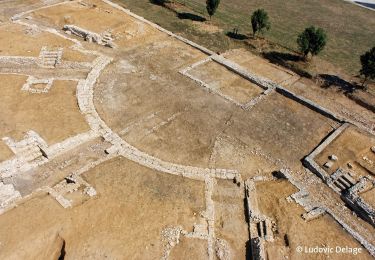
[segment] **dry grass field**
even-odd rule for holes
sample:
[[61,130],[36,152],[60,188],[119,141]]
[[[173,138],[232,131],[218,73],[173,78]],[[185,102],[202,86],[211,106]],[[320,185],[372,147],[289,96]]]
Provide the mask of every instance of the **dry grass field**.
[[[252,12],[259,8],[264,8],[269,14],[273,28],[264,36],[273,42],[292,50],[297,50],[296,39],[299,32],[309,25],[319,26],[326,30],[329,38],[326,48],[321,55],[324,60],[339,66],[351,74],[357,74],[360,66],[359,56],[373,46],[375,42],[375,16],[373,11],[362,8],[341,0],[291,0],[287,1],[279,0],[253,0],[249,1],[241,0],[222,1],[217,13],[209,22],[223,29],[223,31],[217,30],[210,31],[197,29],[196,23],[188,19],[179,19],[173,12],[152,4],[147,0],[118,0],[128,8],[148,19],[153,21],[170,30],[180,33],[217,51],[222,51],[233,47],[238,44],[229,40],[225,33],[231,31],[235,27],[239,27],[239,33],[247,35],[251,33],[250,17]],[[175,0],[177,8],[181,12],[191,13],[202,17],[207,17],[204,0]]]

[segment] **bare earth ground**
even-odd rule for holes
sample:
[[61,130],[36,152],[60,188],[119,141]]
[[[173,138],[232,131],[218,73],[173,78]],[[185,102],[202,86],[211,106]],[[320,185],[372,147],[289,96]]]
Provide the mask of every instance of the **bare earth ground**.
[[262,93],[262,89],[258,86],[246,80],[240,76],[232,73],[232,72],[220,65],[212,61],[194,68],[193,70],[188,73],[197,78],[210,85],[212,88],[217,90],[226,95],[231,97],[239,102],[244,104],[257,96]]
[[316,160],[322,167],[330,155],[334,154],[339,158],[335,163],[332,168],[326,170],[331,173],[340,167],[347,168],[347,163],[351,163],[357,168],[362,168],[362,172],[366,172],[362,175],[366,175],[368,174],[357,162],[361,161],[363,157],[367,157],[371,160],[375,160],[375,155],[370,151],[370,147],[375,146],[375,140],[373,136],[365,134],[361,132],[354,128],[349,128],[336,139],[324,150],[320,153],[316,159]]
[[20,91],[25,80],[25,77],[10,75],[0,75],[0,80],[7,83],[2,89],[5,97],[1,102],[0,107],[3,112],[0,117],[3,123],[0,128],[0,135],[4,137],[8,136],[18,139],[22,139],[25,132],[31,129],[38,132],[48,143],[55,143],[85,131],[89,130],[88,126],[79,112],[76,108],[77,107],[75,93],[76,82],[64,81],[55,81],[50,91],[47,95],[39,96],[28,92]]
[[[249,233],[248,198],[245,181],[256,181],[254,197],[262,214],[275,221],[277,228],[271,231],[275,240],[265,242],[265,255],[270,259],[372,259],[375,240],[373,226],[358,217],[344,205],[340,197],[312,173],[302,167],[301,160],[342,123],[273,90],[267,95],[260,86],[213,60],[193,68],[189,74],[209,85],[209,89],[181,72],[195,63],[211,58],[209,51],[199,50],[141,19],[99,0],[86,1],[14,2],[14,8],[7,2],[0,3],[3,21],[0,28],[0,82],[3,94],[0,98],[0,138],[6,137],[0,144],[0,259],[143,259],[248,259],[255,253],[249,245],[254,234]],[[354,123],[316,160],[320,163],[329,153],[337,153],[343,162],[360,158],[367,144],[366,156],[373,160],[373,154],[367,147],[374,137],[371,133],[374,114],[353,103],[338,99],[335,105],[328,101],[332,94],[306,94],[302,91],[298,92]],[[242,50],[236,50],[222,55],[254,75],[271,80],[293,90],[301,79],[291,72],[273,65]],[[109,48],[66,33],[61,29],[68,23],[101,35],[111,34],[115,48]],[[306,200],[330,213],[309,221],[302,220],[301,215],[308,210],[287,197],[301,190],[307,192]],[[361,248],[361,254],[303,254],[295,250],[299,246],[344,246]],[[51,88],[44,93],[35,93],[22,88],[31,78],[54,79]],[[289,180],[277,180],[274,176],[281,168],[287,168],[292,172]],[[54,65],[43,64],[43,46],[55,60]],[[34,10],[10,21],[10,16],[28,10]],[[254,106],[248,108],[237,105],[257,100]],[[62,48],[61,61],[53,50]],[[44,83],[36,83],[33,87],[39,91]],[[32,129],[38,136],[29,134]]]
[[337,113],[356,121],[361,122],[371,129],[375,129],[375,117],[374,113],[357,104],[352,100],[343,95],[342,94],[343,90],[333,87],[323,89],[313,81],[299,76],[292,72],[268,62],[254,55],[243,49],[239,49],[235,50],[232,50],[225,54],[224,56],[236,62],[256,74],[274,81],[280,84],[295,93],[311,100]]
[[[92,61],[92,58],[88,57],[77,51],[72,50],[67,47],[74,45],[69,41],[64,39],[53,34],[39,31],[37,29],[27,28],[26,27],[14,24],[8,25],[3,25],[0,34],[1,35],[0,40],[0,55],[25,56],[38,56],[39,53],[42,46],[48,46],[51,48],[58,48],[60,47],[65,48],[63,59],[73,61]],[[9,39],[13,39],[18,44],[9,44]]]
[[84,178],[95,186],[99,194],[97,198],[73,209],[65,210],[48,196],[39,196],[20,206],[2,217],[0,221],[2,228],[0,232],[1,246],[1,259],[47,259],[46,247],[59,247],[58,240],[49,239],[59,237],[66,240],[67,259],[128,259],[133,258],[140,259],[151,258],[161,256],[163,248],[160,239],[160,233],[165,226],[181,225],[188,230],[192,229],[192,225],[200,220],[192,213],[198,214],[204,207],[204,191],[202,183],[195,181],[154,172],[124,159],[115,159],[101,165],[85,174]]
[[[348,237],[340,227],[330,216],[326,215],[314,221],[314,225],[309,225],[299,217],[304,211],[300,206],[291,204],[284,199],[280,199],[280,197],[286,197],[295,191],[292,186],[284,181],[260,183],[256,186],[259,193],[259,200],[260,210],[264,213],[275,218],[279,229],[280,238],[272,245],[270,258],[276,258],[282,249],[285,242],[283,238],[287,235],[290,247],[291,259],[299,259],[300,255],[291,249],[307,242],[306,246],[327,245],[334,247],[347,245],[353,247],[358,247],[358,242]],[[308,255],[304,255],[302,259],[328,259],[327,256]],[[367,259],[372,257],[367,254],[361,254],[360,258]],[[351,259],[354,257],[342,255],[342,259]],[[309,235],[314,232],[314,236]]]
[[10,158],[13,154],[12,152],[6,144],[2,143],[0,143],[0,161],[4,161],[8,159],[10,159]]

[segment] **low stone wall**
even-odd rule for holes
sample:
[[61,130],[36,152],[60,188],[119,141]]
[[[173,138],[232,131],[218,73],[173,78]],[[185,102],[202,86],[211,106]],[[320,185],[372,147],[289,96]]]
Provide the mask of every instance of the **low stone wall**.
[[10,206],[14,201],[20,198],[21,198],[21,194],[16,190],[14,188],[12,184],[5,184],[2,182],[0,182],[0,214],[2,214],[6,208]]
[[345,123],[342,125],[332,133],[317,147],[306,157],[304,158],[303,162],[304,166],[317,175],[326,183],[329,178],[329,176],[324,169],[319,166],[315,161],[315,157],[320,153],[334,140],[346,129],[351,125],[349,123]]
[[327,214],[328,212],[342,227],[358,241],[366,248],[371,255],[375,257],[375,246],[366,240],[358,233],[352,229],[351,229],[349,225],[348,225],[338,216],[329,210],[327,210]]
[[375,185],[372,181],[365,177],[362,177],[359,182],[341,195],[341,198],[358,214],[372,225],[375,227],[375,209],[361,198],[360,194],[366,191],[373,189],[375,189]]
[[301,104],[333,120],[341,122],[345,122],[344,118],[335,114],[327,109],[326,109],[312,101],[300,96],[299,96],[292,92],[280,86],[277,86],[276,89],[277,92]]
[[[265,79],[259,79],[255,77],[250,74],[244,69],[238,65],[233,63],[219,55],[212,55],[207,58],[195,63],[190,66],[179,71],[183,75],[191,79],[206,89],[211,93],[213,93],[234,104],[240,107],[245,110],[248,110],[273,92],[274,88],[270,85],[269,86]],[[231,71],[249,81],[255,84],[261,88],[266,90],[259,95],[246,103],[241,103],[229,96],[224,94],[219,90],[212,87],[208,84],[196,77],[191,75],[189,71],[210,61],[214,61],[224,66]]]
[[227,59],[222,56],[216,54],[211,56],[211,59],[216,62],[222,65],[228,69],[239,75],[244,78],[257,85],[265,90],[273,89],[276,87],[274,83],[273,82],[261,77],[253,75],[254,74],[250,73],[245,69],[239,65]]

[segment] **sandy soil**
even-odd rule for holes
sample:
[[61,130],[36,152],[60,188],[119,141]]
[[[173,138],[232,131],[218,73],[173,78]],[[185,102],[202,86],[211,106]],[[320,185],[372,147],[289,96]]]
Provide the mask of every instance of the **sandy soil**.
[[244,104],[248,102],[263,92],[264,90],[255,84],[252,83],[238,75],[232,72],[216,62],[211,61],[196,67],[190,71],[188,73],[196,78],[200,79],[214,89],[219,91],[225,95],[229,96],[236,100],[240,103]]
[[233,115],[233,124],[224,132],[228,135],[236,137],[237,139],[251,147],[259,148],[264,152],[271,155],[272,157],[281,159],[293,165],[298,162],[315,147],[317,143],[331,131],[333,122],[321,115],[295,102],[276,93],[274,93],[254,107],[247,113],[237,111]]
[[[49,196],[40,196],[29,201],[4,215],[0,219],[1,227],[0,234],[1,246],[0,255],[2,259],[44,259],[50,248],[58,248],[61,243],[58,239],[50,239],[59,237],[65,240],[66,259],[153,259],[161,257],[163,248],[160,239],[162,229],[169,226],[176,226],[180,225],[185,229],[191,231],[193,223],[199,221],[194,214],[204,209],[204,187],[203,183],[169,175],[161,174],[139,166],[124,159],[118,158],[103,164],[84,174],[84,178],[100,192],[98,197],[72,209],[65,210]],[[181,254],[189,254],[191,250],[187,248],[178,249]]]
[[188,259],[204,260],[208,258],[207,251],[207,242],[206,240],[198,239],[194,239],[190,238],[182,237],[179,244],[173,248],[173,249],[169,257],[169,259],[173,260]]
[[4,23],[12,16],[25,10],[28,10],[28,8],[37,7],[37,5],[41,3],[40,2],[39,0],[14,0],[10,1],[1,1],[0,4],[0,10],[1,8],[0,17],[0,24],[4,22]]
[[238,139],[225,135],[221,135],[216,138],[210,158],[210,166],[213,167],[233,169],[237,169],[241,174],[241,175],[244,180],[259,175],[266,176],[270,176],[273,171],[278,170],[280,166],[275,158],[259,150],[255,150],[253,146],[242,142]]
[[77,83],[72,81],[55,81],[52,86],[49,92],[45,94],[34,94],[25,91],[21,91],[21,86],[26,82],[26,77],[14,75],[0,75],[0,80],[8,83],[2,88],[3,93],[0,104],[1,113],[0,118],[1,123],[0,128],[0,136],[4,137],[9,136],[17,140],[22,139],[25,133],[30,130],[36,131],[40,136],[46,140],[49,145],[63,140],[67,138],[89,130],[89,128],[83,117],[80,113],[75,96],[76,86]]

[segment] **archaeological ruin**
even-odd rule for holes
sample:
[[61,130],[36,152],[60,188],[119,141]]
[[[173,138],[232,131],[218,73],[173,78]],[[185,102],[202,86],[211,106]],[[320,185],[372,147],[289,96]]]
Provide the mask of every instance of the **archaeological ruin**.
[[0,82],[3,92],[0,104],[0,250],[0,259],[59,259],[63,250],[65,259],[299,259],[328,259],[298,251],[299,246],[323,246],[360,248],[360,255],[332,254],[329,259],[373,259],[375,254],[375,114],[354,103],[335,105],[323,98],[314,100],[301,86],[305,80],[295,73],[271,63],[243,49],[217,53],[155,24],[110,0],[15,0],[0,2]]

